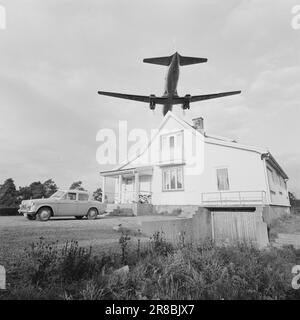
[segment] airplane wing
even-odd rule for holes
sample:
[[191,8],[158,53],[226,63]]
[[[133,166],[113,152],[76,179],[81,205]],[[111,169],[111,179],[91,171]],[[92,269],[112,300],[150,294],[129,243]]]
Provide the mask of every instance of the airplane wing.
[[119,98],[137,101],[142,102],[150,103],[150,98],[153,102],[154,100],[156,104],[164,104],[167,102],[167,98],[159,97],[154,97],[138,95],[125,94],[119,93],[110,92],[98,91],[98,94],[103,95]]
[[234,91],[230,92],[226,92],[213,94],[197,95],[199,96],[192,96],[190,102],[195,102],[205,100],[211,99],[218,98],[226,96],[234,95],[239,94],[242,92],[240,91]]
[[[218,98],[226,96],[234,95],[239,94],[242,92],[240,91],[233,91],[231,92],[227,92],[212,94],[199,95],[195,96],[191,96],[188,98],[189,102],[194,102],[201,101],[205,100]],[[173,98],[173,104],[181,104],[186,101],[187,97],[175,97],[177,98]]]

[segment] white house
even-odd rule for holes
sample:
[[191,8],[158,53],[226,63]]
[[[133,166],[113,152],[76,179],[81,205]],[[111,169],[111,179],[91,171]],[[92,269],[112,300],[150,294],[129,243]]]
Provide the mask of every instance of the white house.
[[192,126],[169,111],[164,118],[156,134],[145,150],[136,157],[124,165],[110,171],[100,172],[103,179],[103,190],[105,194],[106,178],[115,178],[115,193],[113,198],[108,197],[109,201],[120,204],[127,204],[145,201],[155,206],[176,206],[180,207],[190,205],[208,207],[242,207],[267,206],[277,213],[288,212],[290,207],[287,186],[288,176],[267,149],[240,144],[235,141],[221,137],[209,135],[204,131],[202,118],[194,119]]

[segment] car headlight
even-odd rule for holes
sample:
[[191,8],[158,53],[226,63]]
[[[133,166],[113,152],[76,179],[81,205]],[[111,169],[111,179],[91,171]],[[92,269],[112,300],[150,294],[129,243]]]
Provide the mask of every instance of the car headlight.
[[29,211],[33,211],[33,210],[35,206],[34,202],[31,202],[29,205],[29,209],[28,207]]

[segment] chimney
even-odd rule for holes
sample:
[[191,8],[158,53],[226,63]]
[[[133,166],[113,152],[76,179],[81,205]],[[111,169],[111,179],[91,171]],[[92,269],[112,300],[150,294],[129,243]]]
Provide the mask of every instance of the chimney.
[[202,117],[200,117],[192,119],[193,123],[193,128],[202,133],[203,135],[204,133],[204,121]]

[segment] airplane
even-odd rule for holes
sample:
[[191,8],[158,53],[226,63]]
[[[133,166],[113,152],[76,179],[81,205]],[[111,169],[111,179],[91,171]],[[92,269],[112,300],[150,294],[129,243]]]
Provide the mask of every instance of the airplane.
[[182,56],[177,51],[173,55],[164,57],[147,58],[142,61],[146,63],[161,65],[169,67],[167,73],[165,85],[165,93],[160,97],[155,96],[153,93],[148,96],[136,95],[102,91],[98,91],[98,94],[119,98],[132,100],[142,102],[149,103],[150,109],[154,110],[157,104],[159,105],[163,105],[163,116],[169,111],[172,111],[173,105],[181,105],[183,110],[190,109],[190,103],[200,101],[222,97],[232,95],[240,94],[242,91],[236,91],[199,95],[194,95],[187,94],[181,97],[177,95],[177,87],[179,76],[179,72],[180,66],[184,66],[194,64],[207,62],[207,58],[202,58]]

